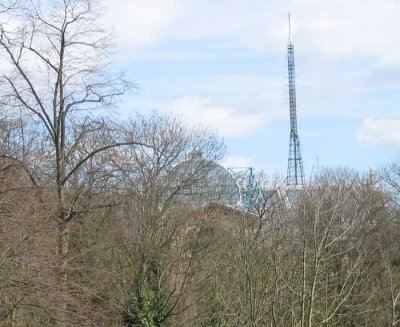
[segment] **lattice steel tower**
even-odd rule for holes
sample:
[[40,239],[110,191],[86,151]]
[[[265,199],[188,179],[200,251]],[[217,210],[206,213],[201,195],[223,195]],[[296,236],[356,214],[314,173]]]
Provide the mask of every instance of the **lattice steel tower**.
[[288,68],[289,90],[290,114],[290,138],[288,162],[287,177],[287,186],[300,186],[305,184],[305,181],[303,165],[300,147],[300,142],[297,129],[296,97],[295,78],[294,48],[292,41],[290,17],[289,13],[289,27],[288,56]]

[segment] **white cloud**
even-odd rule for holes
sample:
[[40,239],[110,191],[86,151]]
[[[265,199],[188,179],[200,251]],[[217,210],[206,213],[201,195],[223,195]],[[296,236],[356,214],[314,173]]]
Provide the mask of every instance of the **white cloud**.
[[394,62],[399,63],[400,45],[395,43],[400,25],[400,2],[396,0],[332,0],[328,1],[314,0],[301,1],[295,0],[253,1],[250,6],[247,1],[239,0],[233,0],[228,3],[223,1],[218,2],[212,1],[192,1],[189,9],[189,14],[182,18],[171,30],[172,35],[183,38],[207,38],[225,40],[222,44],[255,49],[285,51],[285,45],[288,35],[287,12],[291,12],[295,43],[301,44],[302,51],[321,54],[337,58],[363,56],[367,58],[374,57],[382,64]]
[[399,149],[400,145],[400,118],[396,119],[380,119],[368,118],[364,120],[358,133],[358,141],[365,144],[370,145],[378,145],[393,146]]
[[203,1],[187,0],[114,0],[108,7],[107,21],[113,25],[123,44],[139,47],[153,45],[162,40],[188,40],[203,39],[217,41],[214,46],[280,51],[284,52],[288,33],[287,14],[290,10],[293,18],[294,41],[301,46],[301,51],[336,58],[353,58],[359,56],[375,59],[379,65],[400,64],[400,44],[395,43],[400,26],[400,2],[396,0],[332,0],[328,1],[312,0],[303,1],[293,0],[275,0],[271,1],[255,0],[251,2],[241,0],[221,1],[207,0]]
[[121,46],[126,48],[139,47],[146,47],[151,46],[157,43],[165,30],[179,17],[182,7],[181,0],[114,0],[106,3],[106,13],[105,18],[106,24],[112,26],[117,38],[117,43]]
[[222,160],[222,165],[229,168],[230,167],[232,168],[248,167],[252,166],[252,160],[249,158],[244,156],[230,155],[226,157],[225,157],[223,161]]
[[168,103],[161,107],[160,111],[181,116],[184,121],[193,126],[200,126],[216,130],[222,137],[235,137],[247,135],[252,133],[264,123],[266,119],[265,115],[258,113],[249,113],[239,112],[230,107],[221,105],[214,104],[211,100],[207,99],[192,97],[184,97]]
[[298,29],[299,43],[311,50],[317,51],[325,55],[337,58],[349,58],[360,57],[376,59],[381,64],[393,61],[400,47],[392,41],[397,38],[397,32],[400,27],[400,23],[397,18],[400,13],[400,3],[396,0],[388,0],[384,1],[378,0],[336,0],[326,1],[310,0],[305,2],[294,2],[294,22]]

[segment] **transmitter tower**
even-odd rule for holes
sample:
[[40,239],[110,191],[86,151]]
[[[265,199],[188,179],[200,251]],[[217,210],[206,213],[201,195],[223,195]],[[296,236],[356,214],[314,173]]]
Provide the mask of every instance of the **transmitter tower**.
[[294,187],[298,187],[304,185],[305,183],[303,164],[300,147],[300,141],[297,129],[296,95],[294,52],[294,46],[292,42],[290,15],[289,13],[289,37],[287,49],[288,53],[288,69],[289,91],[290,115],[290,137],[289,150],[287,174],[287,186]]

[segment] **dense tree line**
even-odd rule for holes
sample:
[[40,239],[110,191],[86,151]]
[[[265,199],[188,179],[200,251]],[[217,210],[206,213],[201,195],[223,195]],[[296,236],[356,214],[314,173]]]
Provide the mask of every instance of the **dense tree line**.
[[[111,69],[108,49],[109,35],[98,23],[98,4],[92,0],[16,1],[0,3],[0,325],[5,326],[381,326],[400,326],[400,228],[399,224],[400,160],[379,170],[374,174],[364,174],[347,170],[324,171],[302,190],[287,190],[279,183],[248,211],[236,210],[213,203],[204,206],[194,205],[193,198],[203,204],[207,202],[207,194],[196,192],[196,185],[204,183],[213,165],[225,155],[224,142],[211,132],[189,128],[173,117],[156,115],[138,116],[128,121],[117,121],[109,111],[117,99],[134,86]],[[259,175],[259,183],[267,189],[264,175]]]

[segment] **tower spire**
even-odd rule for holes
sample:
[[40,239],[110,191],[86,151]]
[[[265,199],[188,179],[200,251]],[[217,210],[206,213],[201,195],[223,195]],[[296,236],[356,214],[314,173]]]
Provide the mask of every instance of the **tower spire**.
[[305,179],[300,147],[300,140],[298,135],[297,126],[296,92],[295,83],[295,75],[294,52],[294,46],[292,42],[290,15],[289,12],[289,40],[287,49],[288,53],[288,68],[289,90],[290,116],[290,133],[289,154],[288,158],[287,181],[287,186],[300,186],[305,184]]

